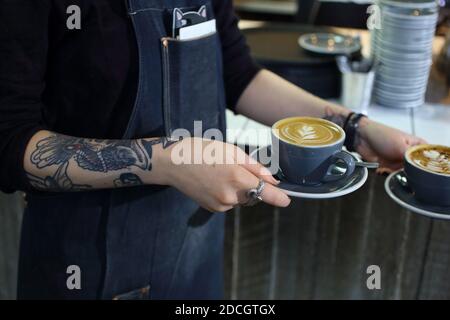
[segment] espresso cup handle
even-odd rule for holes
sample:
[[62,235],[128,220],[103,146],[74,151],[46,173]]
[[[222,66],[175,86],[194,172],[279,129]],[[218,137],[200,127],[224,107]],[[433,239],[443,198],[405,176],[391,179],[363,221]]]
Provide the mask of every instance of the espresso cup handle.
[[327,172],[323,178],[322,177],[322,182],[329,182],[339,180],[343,178],[350,177],[348,176],[352,175],[355,169],[355,160],[353,156],[348,152],[347,152],[343,150],[336,152],[335,154],[331,156],[330,161],[329,169],[338,162],[341,162],[345,164],[346,171],[344,173],[340,174],[334,174],[329,172],[329,170]]

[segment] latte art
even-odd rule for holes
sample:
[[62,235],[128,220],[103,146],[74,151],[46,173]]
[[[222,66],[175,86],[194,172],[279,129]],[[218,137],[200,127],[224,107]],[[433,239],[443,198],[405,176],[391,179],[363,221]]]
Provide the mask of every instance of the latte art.
[[418,166],[433,172],[444,174],[450,174],[450,148],[441,146],[425,146],[425,147],[412,151],[409,156],[411,160]]
[[276,127],[279,131],[279,135],[281,139],[294,144],[309,146],[318,146],[331,144],[339,140],[342,136],[342,134],[337,126],[324,120],[311,118],[293,118],[291,119],[287,119],[278,123]]

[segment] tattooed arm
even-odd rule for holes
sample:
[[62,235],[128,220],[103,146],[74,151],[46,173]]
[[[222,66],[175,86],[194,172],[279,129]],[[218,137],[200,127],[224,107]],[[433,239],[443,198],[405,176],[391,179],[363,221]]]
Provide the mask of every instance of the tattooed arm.
[[[237,111],[255,120],[270,126],[279,119],[294,116],[306,116],[324,118],[342,126],[351,111],[341,106],[327,101],[313,95],[272,73],[263,69],[253,80],[246,89],[238,102]],[[392,170],[401,166],[404,152],[410,146],[424,142],[423,140],[398,130],[366,118],[362,118],[354,142],[355,149],[366,159],[372,161],[379,161],[382,169]]]
[[[237,204],[247,202],[246,192],[257,185],[262,178],[267,182],[263,192],[263,201],[276,206],[287,206],[290,201],[287,195],[274,186],[277,182],[266,168],[250,159],[243,150],[231,144],[198,138],[188,138],[175,142],[162,138],[131,140],[108,140],[86,139],[66,136],[46,131],[40,131],[32,138],[27,147],[24,164],[30,182],[36,189],[44,191],[74,191],[115,188],[148,184],[168,185],[177,189],[196,201],[203,207],[211,211],[227,211]],[[203,155],[203,150],[208,150],[223,157],[216,163],[196,163],[192,162],[177,164],[172,160],[172,152],[186,154],[196,160],[198,155],[197,150]]]
[[32,139],[27,146],[24,162],[24,166],[31,184],[34,188],[44,191],[77,191],[108,188],[134,186],[151,183],[158,184],[162,182],[161,173],[153,169],[159,165],[158,159],[161,152],[171,144],[164,138],[132,140],[103,140],[76,138],[46,131],[40,131]]

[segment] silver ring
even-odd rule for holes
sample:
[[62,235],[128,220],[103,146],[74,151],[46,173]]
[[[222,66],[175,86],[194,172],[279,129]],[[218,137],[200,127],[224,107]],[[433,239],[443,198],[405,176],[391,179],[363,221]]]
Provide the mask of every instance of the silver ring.
[[246,196],[247,194],[248,201],[243,205],[246,206],[253,206],[262,201],[263,200],[261,194],[263,192],[265,185],[265,184],[264,180],[260,179],[257,187],[255,188],[253,188],[247,191]]

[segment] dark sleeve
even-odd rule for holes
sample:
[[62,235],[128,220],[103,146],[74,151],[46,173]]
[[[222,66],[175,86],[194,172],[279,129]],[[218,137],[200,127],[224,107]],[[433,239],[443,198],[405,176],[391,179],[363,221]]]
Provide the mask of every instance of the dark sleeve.
[[44,78],[46,66],[48,37],[49,0],[0,0],[0,191],[11,192],[18,190],[27,190],[29,185],[27,181],[23,166],[24,152],[31,137],[38,131],[44,129],[41,116],[42,108],[41,97],[44,87]]
[[224,64],[224,79],[227,102],[227,106],[234,111],[236,105],[243,92],[261,68],[256,63],[250,55],[250,51],[245,38],[240,31],[238,27],[238,19],[234,12],[232,0],[213,0],[214,9],[216,17],[218,30],[222,45],[223,58]]

